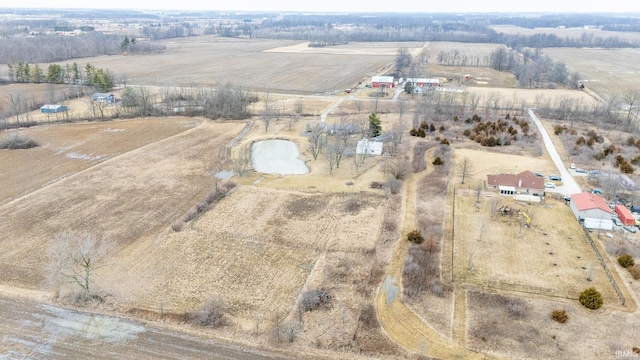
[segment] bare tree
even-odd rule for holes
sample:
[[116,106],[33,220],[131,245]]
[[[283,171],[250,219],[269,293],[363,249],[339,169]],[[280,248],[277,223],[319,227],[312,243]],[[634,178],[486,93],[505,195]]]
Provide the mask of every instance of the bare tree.
[[402,100],[396,102],[398,112],[399,114],[399,116],[401,119],[406,111],[407,106],[407,102]]
[[361,113],[362,109],[362,102],[356,99],[355,101],[355,105],[358,112],[359,113]]
[[300,116],[303,114],[304,110],[304,104],[302,100],[300,99],[298,99],[294,104],[294,110],[297,115]]
[[411,172],[412,166],[410,162],[406,160],[396,159],[398,160],[385,161],[383,164],[383,171],[385,175],[388,174],[399,180],[404,180]]
[[466,157],[465,156],[458,164],[458,170],[459,174],[461,177],[461,184],[464,184],[466,178],[471,176],[473,171],[473,166],[470,160]]
[[318,156],[321,153],[326,141],[326,128],[324,124],[320,122],[318,122],[313,125],[309,127],[309,140],[308,149],[311,154],[316,161]]
[[481,100],[481,96],[478,94],[472,92],[469,96],[469,102],[471,107],[471,111],[474,112],[475,112]]
[[632,118],[634,118],[638,111],[638,102],[640,102],[640,92],[636,91],[637,90],[633,90],[626,93],[622,96],[622,100],[626,111],[626,118],[627,126],[631,125]]
[[260,115],[262,121],[265,129],[265,132],[267,132],[274,117],[275,108],[274,107],[271,103],[269,97],[269,92],[267,92],[264,99],[264,106],[262,111]]
[[19,126],[22,114],[26,112],[28,105],[28,101],[24,92],[20,91],[16,92],[9,92],[6,96],[9,103],[9,108],[10,116],[15,116],[16,122]]
[[402,142],[404,133],[406,130],[406,123],[402,117],[400,117],[397,122],[392,125],[391,138],[391,145],[390,149],[391,155],[394,155],[397,149]]
[[88,104],[89,110],[91,114],[94,119],[97,118],[98,106],[98,102],[91,97],[89,97],[88,100]]
[[99,298],[93,291],[93,278],[97,270],[105,265],[102,261],[107,253],[111,250],[113,244],[107,241],[98,239],[93,234],[86,232],[75,232],[70,230],[56,234],[53,242],[49,248],[49,273],[53,284],[58,286],[67,281],[76,284],[81,290],[81,294],[79,298],[84,301]]
[[330,175],[332,175],[334,167],[335,167],[336,157],[334,153],[335,153],[335,149],[331,146],[324,151],[324,154],[327,161],[327,163],[329,170]]
[[251,153],[251,144],[245,144],[240,147],[232,159],[232,165],[235,173],[240,176],[244,176],[248,170],[250,166],[252,160]]
[[330,143],[327,141],[328,145],[327,149],[329,153],[333,154],[335,161],[334,161],[336,168],[340,168],[341,161],[348,146],[349,142],[349,138],[351,126],[346,121],[343,117],[338,124],[334,125],[333,139]]
[[502,100],[502,96],[499,92],[495,91],[489,94],[487,100],[486,98],[487,107],[491,107],[494,109],[498,109],[500,101]]
[[293,125],[299,122],[300,117],[301,116],[297,113],[294,114],[289,116],[288,119],[287,123],[288,125],[289,131],[292,131]]

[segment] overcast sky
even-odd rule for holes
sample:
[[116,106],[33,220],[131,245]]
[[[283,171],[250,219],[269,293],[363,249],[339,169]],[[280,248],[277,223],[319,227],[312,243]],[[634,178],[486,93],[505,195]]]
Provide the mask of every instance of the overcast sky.
[[0,7],[59,8],[102,8],[125,9],[200,10],[247,11],[346,12],[503,12],[574,12],[609,13],[613,12],[622,13],[640,13],[640,2],[636,0],[600,0],[596,1],[582,0],[528,0],[523,1],[513,0],[436,0],[405,0],[400,2],[385,0],[321,0],[317,1],[299,0],[235,0],[223,1],[189,0],[170,1],[162,0],[109,0],[103,1],[69,0],[58,1],[46,0],[21,0],[8,4],[0,4]]

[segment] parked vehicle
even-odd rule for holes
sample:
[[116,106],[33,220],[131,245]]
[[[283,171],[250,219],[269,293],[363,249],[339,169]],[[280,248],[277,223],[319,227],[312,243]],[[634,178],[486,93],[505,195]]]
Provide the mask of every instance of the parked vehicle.
[[553,174],[549,175],[549,180],[556,181],[560,181],[562,180],[560,176],[558,175]]
[[543,174],[536,172],[534,172],[534,175],[538,177],[544,177]]
[[619,218],[615,216],[613,218],[612,216],[612,221],[613,221],[615,225],[620,226],[622,226],[623,225]]
[[602,191],[599,189],[592,189],[591,192],[592,194],[601,195],[602,195]]
[[636,233],[638,230],[638,228],[634,226],[624,226],[624,229],[632,233]]
[[544,182],[544,187],[547,188],[554,188],[557,186],[554,183],[550,182],[546,182],[545,184]]
[[596,178],[600,176],[601,175],[601,171],[599,170],[593,170],[588,172],[588,177],[592,178]]
[[579,168],[574,171],[577,173],[586,174],[588,173],[587,170],[580,168]]
[[575,169],[576,167],[574,163],[571,163],[570,165],[570,169]]

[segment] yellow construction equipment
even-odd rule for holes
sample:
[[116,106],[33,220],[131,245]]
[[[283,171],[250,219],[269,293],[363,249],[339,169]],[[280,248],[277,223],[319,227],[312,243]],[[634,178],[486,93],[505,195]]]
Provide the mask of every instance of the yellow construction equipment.
[[531,218],[526,214],[527,213],[523,211],[522,214],[524,217],[526,221],[526,224],[528,227],[531,221]]

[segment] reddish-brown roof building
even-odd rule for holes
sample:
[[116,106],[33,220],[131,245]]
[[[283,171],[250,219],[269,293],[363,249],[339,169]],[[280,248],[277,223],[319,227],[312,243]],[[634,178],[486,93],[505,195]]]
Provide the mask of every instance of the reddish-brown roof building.
[[583,192],[581,193],[571,195],[571,200],[569,204],[575,216],[585,227],[589,228],[607,230],[611,230],[613,227],[611,216],[613,212],[602,197],[596,195],[589,192]]
[[618,216],[623,225],[631,226],[635,226],[636,221],[634,217],[630,211],[624,205],[618,204],[619,205],[615,205],[614,210],[615,212]]
[[545,190],[543,177],[537,176],[530,171],[525,171],[518,174],[509,174],[487,175],[487,181],[488,185],[500,191],[500,193],[509,195],[517,193],[531,194],[535,193],[540,194],[544,193]]

